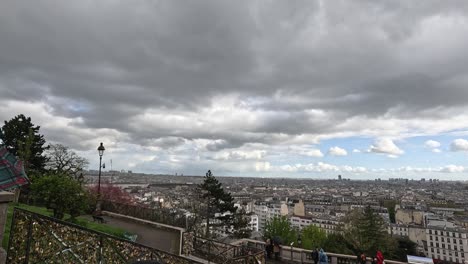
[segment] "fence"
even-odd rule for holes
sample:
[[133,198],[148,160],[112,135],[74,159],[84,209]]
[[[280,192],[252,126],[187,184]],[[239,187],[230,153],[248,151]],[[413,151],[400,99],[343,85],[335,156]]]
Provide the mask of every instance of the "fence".
[[130,216],[155,222],[161,223],[173,226],[184,228],[190,231],[191,227],[195,226],[195,219],[187,216],[180,212],[176,209],[160,208],[152,208],[144,207],[141,205],[136,205],[113,202],[114,201],[102,201],[102,210],[124,215]]
[[250,247],[245,245],[233,245],[199,237],[195,237],[193,245],[193,250],[192,254],[198,257],[204,258],[210,262],[224,264],[232,264],[236,263],[241,264],[258,264],[265,263],[264,257],[264,253],[263,249],[259,249],[254,247]]
[[141,245],[136,243],[91,230],[69,223],[21,209],[15,208],[12,221],[10,235],[7,257],[7,263],[119,263],[131,263],[136,261],[151,260],[169,264],[176,263],[185,264],[200,263],[195,261],[159,250]]
[[[281,260],[285,263],[315,263],[311,257],[312,251],[310,250],[288,246],[285,245],[281,247],[280,252]],[[327,252],[328,259],[328,263],[333,264],[357,264],[357,257],[349,255],[332,253]],[[244,239],[239,241],[238,245],[245,245],[251,248],[264,249],[265,247],[265,242],[254,240],[248,239]],[[385,260],[385,264],[407,264],[404,262],[389,260]],[[372,260],[369,258],[367,258],[367,263],[371,264]]]

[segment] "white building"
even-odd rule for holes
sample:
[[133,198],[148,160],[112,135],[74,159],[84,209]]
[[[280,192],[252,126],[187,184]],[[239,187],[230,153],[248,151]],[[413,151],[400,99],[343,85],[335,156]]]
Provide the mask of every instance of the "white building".
[[338,226],[340,222],[334,219],[317,218],[309,217],[295,216],[290,217],[291,225],[299,230],[301,230],[306,227],[310,225],[313,225],[318,227],[327,233],[331,233],[336,232],[337,226]]
[[431,257],[435,259],[443,260],[458,263],[468,263],[468,259],[466,258],[468,253],[468,246],[467,231],[463,229],[457,228],[445,228],[429,226],[426,230],[427,243],[428,247],[428,257]]
[[284,202],[277,204],[259,203],[254,205],[254,214],[258,216],[258,231],[261,232],[265,229],[266,223],[266,222],[274,217],[287,216],[289,211],[288,208],[287,204]]

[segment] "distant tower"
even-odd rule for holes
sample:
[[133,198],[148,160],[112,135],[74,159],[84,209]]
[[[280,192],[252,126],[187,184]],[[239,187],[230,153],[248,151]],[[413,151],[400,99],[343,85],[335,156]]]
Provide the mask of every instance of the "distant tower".
[[342,180],[342,176],[340,175],[338,175],[338,180],[341,181]]

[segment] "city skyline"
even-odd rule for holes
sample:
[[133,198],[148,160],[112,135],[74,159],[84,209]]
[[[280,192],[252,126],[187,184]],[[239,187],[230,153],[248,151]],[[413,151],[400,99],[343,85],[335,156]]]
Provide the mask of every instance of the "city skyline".
[[463,180],[468,167],[468,66],[464,61],[468,44],[468,3],[455,1],[333,2],[329,1],[279,2],[252,1],[246,2],[201,1],[197,2],[161,1],[156,3],[115,1],[60,3],[42,0],[31,2],[8,1],[0,4],[0,94],[0,121],[8,120],[19,114],[30,116],[34,124],[40,125],[47,142],[65,144],[90,161],[89,170],[98,169],[97,147],[101,141],[107,149],[103,158],[107,163],[112,159],[114,169],[150,173],[202,175],[210,168],[215,175],[233,176],[335,178],[338,174],[350,179],[399,178],[435,178],[443,180]]

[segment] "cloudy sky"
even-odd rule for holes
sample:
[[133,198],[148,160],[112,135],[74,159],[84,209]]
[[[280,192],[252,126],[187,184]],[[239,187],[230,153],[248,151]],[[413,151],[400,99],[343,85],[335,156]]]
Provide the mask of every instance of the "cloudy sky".
[[67,145],[90,160],[90,169],[97,169],[97,147],[102,140],[106,148],[104,160],[109,164],[112,158],[114,169],[128,169],[140,172],[200,175],[210,168],[217,175],[328,178],[340,174],[347,178],[429,177],[444,179],[463,179],[468,169],[468,1],[394,1],[172,1],[119,1],[115,0],[93,1],[26,1],[4,0],[0,5],[0,120],[7,120],[20,113],[31,116],[49,142]]

